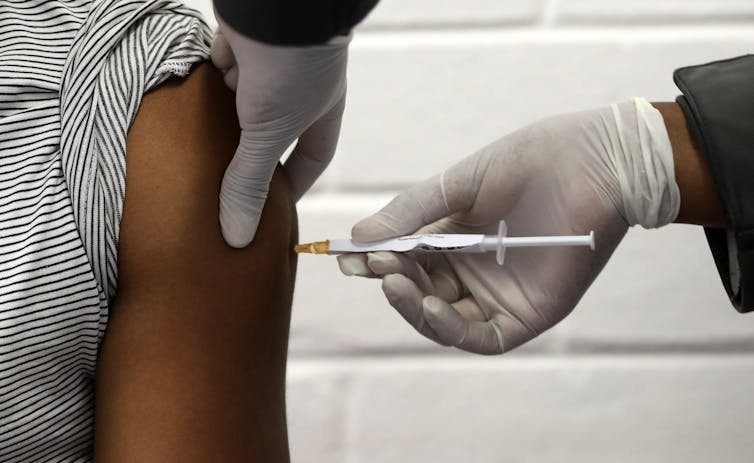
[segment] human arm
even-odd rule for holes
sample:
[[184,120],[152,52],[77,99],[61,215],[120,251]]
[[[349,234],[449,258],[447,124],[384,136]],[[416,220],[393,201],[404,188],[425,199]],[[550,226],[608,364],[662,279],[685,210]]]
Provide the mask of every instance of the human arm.
[[754,234],[754,183],[750,180],[754,167],[754,156],[751,148],[754,144],[754,90],[754,55],[745,55],[728,59],[677,69],[674,74],[674,80],[683,94],[676,100],[683,110],[709,168],[724,216],[725,228],[705,227],[705,234],[723,285],[734,307],[741,312],[754,311],[754,242],[751,238]]
[[96,390],[95,461],[99,462],[125,462],[288,461],[284,389],[288,327],[296,261],[290,249],[296,238],[296,217],[287,183],[280,170],[273,176],[269,198],[255,244],[240,250],[229,248],[223,241],[217,221],[217,194],[224,169],[233,153],[238,132],[232,94],[225,88],[217,71],[205,63],[183,80],[171,80],[146,95],[127,139],[127,183],[119,246],[119,289],[98,359]]
[[[381,277],[388,301],[422,334],[440,343],[484,354],[506,352],[542,333],[568,315],[606,263],[629,226],[638,224],[650,229],[675,221],[681,204],[686,200],[685,219],[715,221],[714,208],[702,213],[708,206],[691,202],[715,199],[696,194],[695,187],[706,182],[702,162],[682,172],[685,198],[676,184],[673,158],[684,159],[698,155],[674,105],[659,105],[660,112],[641,99],[595,110],[557,116],[533,124],[504,137],[434,177],[403,192],[378,213],[359,222],[352,231],[353,238],[361,242],[410,233],[495,233],[497,222],[505,218],[510,236],[580,234],[595,230],[597,249],[563,248],[508,249],[502,268],[489,255],[457,254],[418,254],[411,256],[386,253],[342,256],[339,263],[346,274]],[[670,119],[672,140],[665,128],[665,120]]]
[[709,167],[700,149],[693,136],[691,127],[682,110],[678,104],[673,102],[656,102],[652,104],[662,115],[672,147],[676,181],[681,194],[680,207],[676,222],[714,227],[724,228],[724,218]]

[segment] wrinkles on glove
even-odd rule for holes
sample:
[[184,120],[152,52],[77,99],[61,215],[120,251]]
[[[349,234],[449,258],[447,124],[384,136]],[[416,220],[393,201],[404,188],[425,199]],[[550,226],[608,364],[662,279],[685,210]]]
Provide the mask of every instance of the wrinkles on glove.
[[312,185],[329,163],[335,151],[340,131],[346,92],[346,72],[349,37],[321,45],[302,47],[280,47],[259,42],[244,36],[217,17],[219,26],[212,48],[212,61],[223,73],[226,84],[236,90],[236,107],[241,133],[238,149],[223,179],[220,197],[220,221],[224,239],[232,247],[244,247],[253,240],[266,199],[272,172],[286,150],[298,139],[298,143],[285,163],[295,200],[299,199]]
[[[254,154],[260,149],[275,149],[277,146],[269,147],[259,141],[255,134],[242,132],[241,141],[234,157],[224,175],[220,195],[220,210],[219,217],[224,238],[229,245],[236,247],[242,247],[249,243],[255,235],[269,189],[269,183],[279,160],[273,157],[261,157]],[[289,143],[285,139],[282,144]]]
[[675,181],[675,172],[672,149],[662,116],[649,102],[642,98],[635,98],[629,101],[610,105],[612,118],[608,117],[601,136],[606,137],[613,148],[607,152],[621,187],[623,208],[627,222],[631,225],[639,224],[645,228],[654,228],[674,222],[680,208],[680,192]]
[[338,142],[345,105],[345,94],[342,99],[326,114],[309,127],[299,138],[294,149],[285,165],[292,188],[293,201],[298,201],[319,177],[330,163],[334,155]]

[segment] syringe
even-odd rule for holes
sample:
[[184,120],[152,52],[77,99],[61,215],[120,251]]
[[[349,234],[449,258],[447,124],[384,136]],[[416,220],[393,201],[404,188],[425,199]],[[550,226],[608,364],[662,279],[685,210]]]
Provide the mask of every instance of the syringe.
[[521,237],[507,237],[507,228],[504,221],[500,221],[497,235],[469,234],[436,234],[403,236],[385,240],[372,242],[358,242],[346,239],[319,241],[295,246],[295,252],[300,253],[325,254],[333,255],[351,253],[359,253],[383,251],[402,252],[426,252],[481,253],[495,251],[498,264],[503,265],[505,249],[509,247],[562,246],[589,246],[593,251],[595,247],[594,230],[587,235],[535,236]]

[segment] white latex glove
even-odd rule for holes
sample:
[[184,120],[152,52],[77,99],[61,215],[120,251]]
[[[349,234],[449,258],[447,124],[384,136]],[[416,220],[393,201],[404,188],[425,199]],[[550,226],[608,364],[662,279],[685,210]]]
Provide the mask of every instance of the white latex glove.
[[504,137],[434,177],[403,192],[379,212],[357,223],[352,230],[353,240],[370,241],[417,233],[496,233],[499,220],[506,220],[509,236],[589,234],[594,229],[597,250],[582,247],[508,248],[503,266],[497,265],[494,253],[476,254],[391,253],[353,254],[338,257],[344,274],[383,278],[383,290],[390,304],[421,334],[441,344],[483,354],[495,354],[511,350],[548,329],[570,313],[609,258],[631,224],[657,228],[674,220],[681,202],[675,181],[672,152],[662,115],[645,100],[637,99],[602,109],[558,116],[539,122]]
[[294,199],[298,200],[310,187],[328,165],[336,149],[345,102],[347,56],[350,37],[338,37],[323,45],[300,47],[274,46],[258,42],[243,36],[217,17],[219,27],[212,46],[211,56],[214,64],[224,72],[226,84],[236,91],[236,104],[242,132],[237,150],[224,176],[220,196],[220,219],[223,235],[227,243],[234,247],[244,247],[253,240],[267,195],[271,178],[277,164],[287,148],[298,138],[297,144],[285,165],[291,184]]

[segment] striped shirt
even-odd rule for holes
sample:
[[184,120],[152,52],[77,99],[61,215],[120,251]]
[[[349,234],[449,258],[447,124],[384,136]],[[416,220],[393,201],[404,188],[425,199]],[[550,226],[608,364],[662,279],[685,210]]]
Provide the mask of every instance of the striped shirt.
[[79,462],[92,460],[95,362],[117,288],[117,246],[125,187],[126,136],[144,93],[173,74],[186,75],[192,63],[207,59],[212,34],[199,13],[174,0],[0,0],[0,462]]

